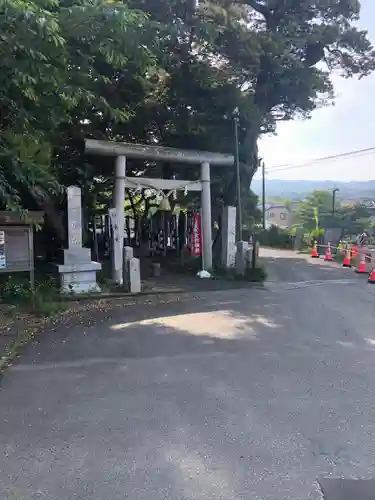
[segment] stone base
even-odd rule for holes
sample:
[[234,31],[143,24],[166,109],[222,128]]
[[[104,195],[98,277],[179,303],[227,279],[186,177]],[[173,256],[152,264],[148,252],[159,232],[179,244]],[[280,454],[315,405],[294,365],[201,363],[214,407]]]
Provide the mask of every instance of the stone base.
[[92,261],[84,264],[69,264],[57,265],[58,271],[60,275],[60,289],[61,293],[73,293],[80,294],[78,293],[100,292],[101,290],[97,282],[96,273],[102,269],[102,264]]
[[237,251],[235,257],[235,263],[236,273],[242,275],[244,275],[247,267],[248,267],[248,257],[249,243],[245,241],[240,241],[238,242],[237,243]]

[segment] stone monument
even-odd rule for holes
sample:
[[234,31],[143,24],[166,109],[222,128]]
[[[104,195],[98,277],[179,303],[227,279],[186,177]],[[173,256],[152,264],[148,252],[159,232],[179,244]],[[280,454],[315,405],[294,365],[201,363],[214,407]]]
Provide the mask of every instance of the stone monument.
[[103,266],[99,263],[91,260],[91,250],[82,246],[82,218],[81,195],[81,188],[74,186],[67,187],[68,215],[68,249],[64,249],[64,264],[57,266],[60,275],[61,293],[77,293],[100,292],[100,288],[97,282],[96,274]]
[[141,288],[140,267],[140,260],[137,258],[132,257],[129,261],[128,259],[129,273],[129,289],[130,293],[132,293],[136,294],[141,292]]
[[223,208],[222,214],[221,243],[221,263],[222,267],[226,269],[235,267],[236,249],[236,207],[232,206],[227,206]]

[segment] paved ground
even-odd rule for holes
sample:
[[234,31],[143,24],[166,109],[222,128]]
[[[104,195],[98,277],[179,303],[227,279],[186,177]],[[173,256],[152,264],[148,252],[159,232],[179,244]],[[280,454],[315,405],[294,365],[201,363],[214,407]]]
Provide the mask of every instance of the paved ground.
[[264,290],[245,290],[199,294],[190,300],[117,309],[110,318],[91,317],[81,326],[52,332],[30,348],[20,363],[8,371],[3,379],[0,394],[0,499],[24,500],[124,500],[196,500],[231,499],[292,500],[307,499],[318,475],[370,477],[375,465],[374,445],[375,423],[375,286],[368,285],[365,278],[337,266],[298,257],[291,252],[263,252],[270,271],[270,281]]

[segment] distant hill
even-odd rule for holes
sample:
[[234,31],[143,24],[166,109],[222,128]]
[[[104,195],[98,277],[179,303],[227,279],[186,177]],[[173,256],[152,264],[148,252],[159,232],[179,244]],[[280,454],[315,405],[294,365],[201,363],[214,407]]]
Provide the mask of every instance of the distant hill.
[[[266,200],[275,197],[280,197],[292,200],[298,200],[307,196],[314,190],[330,190],[334,188],[338,188],[337,197],[342,200],[353,200],[358,201],[369,198],[375,200],[375,180],[365,181],[338,182],[327,180],[318,181],[310,180],[287,180],[271,179],[266,181]],[[251,189],[259,196],[261,196],[262,190],[262,180],[254,179],[251,185]]]

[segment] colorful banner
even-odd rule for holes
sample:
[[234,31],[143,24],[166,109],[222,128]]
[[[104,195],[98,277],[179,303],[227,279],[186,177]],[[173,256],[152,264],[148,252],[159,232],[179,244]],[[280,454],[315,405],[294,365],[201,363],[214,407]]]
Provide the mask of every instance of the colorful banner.
[[191,239],[189,247],[190,247],[190,255],[196,257],[201,256],[202,252],[202,248],[201,227],[201,216],[199,212],[197,212],[192,215],[192,224]]

